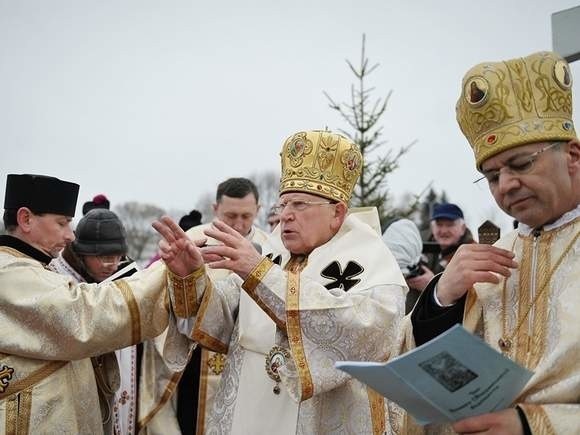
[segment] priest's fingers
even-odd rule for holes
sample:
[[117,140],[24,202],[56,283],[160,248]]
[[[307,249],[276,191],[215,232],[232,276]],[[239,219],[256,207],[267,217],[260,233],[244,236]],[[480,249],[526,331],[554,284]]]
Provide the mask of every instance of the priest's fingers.
[[207,237],[204,237],[204,238],[193,240],[193,242],[197,247],[201,248],[205,246],[206,246],[208,240]]
[[219,219],[215,219],[212,221],[212,225],[220,231],[233,236],[237,238],[239,238],[243,237],[240,233],[230,226],[226,224],[226,223]]
[[160,256],[163,260],[167,260],[173,258],[175,255],[175,253],[169,244],[163,239],[161,239],[158,246],[158,251]]
[[220,261],[224,259],[224,257],[220,256],[221,255],[204,253],[202,254],[204,263],[208,264]]
[[188,238],[185,233],[170,217],[166,216],[162,216],[159,220],[154,221],[152,224],[153,228],[166,240],[171,243],[173,243],[178,240],[184,239]]
[[152,226],[163,238],[169,242],[173,242],[175,241],[175,237],[172,230],[171,229],[167,224],[160,219],[160,220],[153,221]]
[[487,245],[474,245],[463,245],[458,249],[445,270],[437,285],[437,297],[444,304],[449,304],[454,302],[461,298],[475,283],[482,282],[499,283],[500,279],[498,275],[506,277],[511,275],[510,269],[519,266],[513,259],[514,255],[512,252],[499,248]]
[[214,239],[225,245],[236,247],[240,243],[245,240],[243,236],[231,227],[223,222],[217,219],[212,222],[212,226],[204,230],[205,235]]
[[224,245],[211,245],[200,248],[203,255],[216,255],[221,257],[225,257],[235,259],[239,258],[240,254],[237,249]]
[[506,409],[501,411],[490,413],[464,419],[453,424],[453,429],[460,434],[475,434],[479,433],[496,434],[523,435],[523,429],[521,421],[515,409]]
[[188,238],[185,232],[173,219],[168,216],[162,216],[160,220],[171,230],[173,234],[176,239],[186,239]]

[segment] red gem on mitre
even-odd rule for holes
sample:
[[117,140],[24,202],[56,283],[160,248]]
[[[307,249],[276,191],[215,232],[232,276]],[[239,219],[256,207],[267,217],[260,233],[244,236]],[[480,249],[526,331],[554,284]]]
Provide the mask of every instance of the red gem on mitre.
[[486,140],[488,144],[492,144],[496,142],[497,138],[498,137],[494,134],[490,135],[489,135]]

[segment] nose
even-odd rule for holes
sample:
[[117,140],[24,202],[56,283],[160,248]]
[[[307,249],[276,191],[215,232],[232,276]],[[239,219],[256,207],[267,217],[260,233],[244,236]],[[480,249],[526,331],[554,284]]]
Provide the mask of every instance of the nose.
[[294,213],[291,211],[289,206],[287,206],[279,213],[280,221],[286,222],[290,220],[294,217]]
[[514,174],[507,170],[503,170],[503,167],[499,174],[498,183],[498,191],[502,196],[520,187],[520,182],[518,176]]
[[240,233],[243,231],[244,225],[243,219],[239,218],[233,222],[232,228],[238,232]]
[[65,239],[67,243],[69,243],[75,240],[76,237],[75,236],[74,232],[69,224],[66,229],[65,234]]

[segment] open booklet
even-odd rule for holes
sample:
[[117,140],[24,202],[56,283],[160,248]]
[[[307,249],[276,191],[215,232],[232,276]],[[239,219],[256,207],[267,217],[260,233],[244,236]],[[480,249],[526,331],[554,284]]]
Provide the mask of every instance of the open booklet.
[[420,424],[451,422],[472,416],[503,409],[509,407],[522,390],[533,373],[515,363],[492,348],[479,338],[471,334],[460,325],[456,325],[441,335],[409,352],[385,363],[345,361],[339,361],[335,363],[336,368],[344,371],[366,384],[387,398],[403,407]]
[[112,275],[101,282],[102,283],[106,283],[111,282],[115,280],[129,276],[139,270],[137,263],[132,261],[130,262],[126,262],[126,264],[116,272]]

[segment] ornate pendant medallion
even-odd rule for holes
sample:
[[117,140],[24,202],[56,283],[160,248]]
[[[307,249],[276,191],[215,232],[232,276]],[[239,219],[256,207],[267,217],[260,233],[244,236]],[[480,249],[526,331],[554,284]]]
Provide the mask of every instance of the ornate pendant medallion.
[[273,388],[274,394],[280,394],[280,389],[279,384],[281,380],[280,376],[278,373],[278,368],[286,364],[286,361],[291,357],[288,350],[279,346],[274,346],[266,356],[265,361],[265,368],[267,373],[270,378],[276,382],[276,384]]

